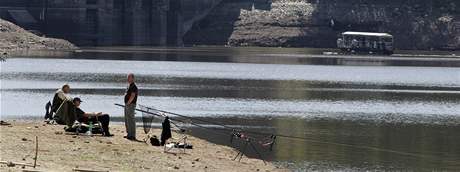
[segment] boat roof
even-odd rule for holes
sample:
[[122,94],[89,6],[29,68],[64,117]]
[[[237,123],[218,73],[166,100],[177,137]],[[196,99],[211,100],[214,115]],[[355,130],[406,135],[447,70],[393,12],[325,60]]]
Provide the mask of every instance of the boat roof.
[[362,32],[346,31],[348,32],[343,32],[342,35],[354,35],[369,36],[385,37],[394,37],[390,34],[386,33],[382,33],[366,32]]

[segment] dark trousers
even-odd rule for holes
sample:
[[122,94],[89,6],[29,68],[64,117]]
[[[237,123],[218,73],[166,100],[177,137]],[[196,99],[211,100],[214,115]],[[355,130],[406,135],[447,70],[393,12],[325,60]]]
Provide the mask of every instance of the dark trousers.
[[101,123],[104,134],[110,134],[109,130],[109,126],[110,118],[108,114],[104,114],[96,117],[92,117],[85,122],[86,123],[90,122],[90,121],[94,123],[96,122],[100,122]]

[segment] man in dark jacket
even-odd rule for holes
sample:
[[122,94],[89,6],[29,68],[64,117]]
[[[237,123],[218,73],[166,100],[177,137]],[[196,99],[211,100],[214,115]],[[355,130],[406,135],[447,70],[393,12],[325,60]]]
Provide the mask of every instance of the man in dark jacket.
[[76,108],[75,111],[76,116],[78,121],[84,123],[89,123],[90,121],[94,123],[99,122],[101,123],[103,131],[103,136],[110,137],[114,135],[109,132],[109,126],[110,118],[108,114],[102,114],[102,112],[84,112],[80,107],[81,102],[82,102],[80,98],[77,97],[73,99],[73,102]]
[[124,97],[125,108],[124,113],[125,121],[125,125],[127,134],[126,138],[130,140],[136,140],[136,131],[135,112],[138,94],[138,89],[134,81],[134,74],[130,73],[127,77],[128,86]]

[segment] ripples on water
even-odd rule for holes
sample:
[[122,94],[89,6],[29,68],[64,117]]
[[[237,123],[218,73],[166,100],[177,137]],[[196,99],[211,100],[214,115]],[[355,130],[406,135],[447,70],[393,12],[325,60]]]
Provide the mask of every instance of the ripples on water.
[[[73,95],[84,99],[83,109],[90,111],[104,111],[119,119],[123,111],[112,104],[121,102],[125,87],[125,76],[129,71],[136,74],[141,96],[138,101],[161,109],[202,118],[207,118],[231,125],[249,127],[254,130],[309,137],[320,142],[309,142],[294,140],[280,140],[273,153],[265,156],[293,169],[313,171],[334,170],[357,171],[370,170],[403,170],[432,169],[449,170],[460,169],[460,151],[458,134],[460,123],[460,69],[455,67],[459,59],[443,57],[414,59],[412,64],[404,57],[392,57],[388,60],[383,57],[357,57],[313,55],[306,55],[299,49],[263,50],[202,49],[187,49],[164,54],[165,49],[94,49],[69,56],[85,59],[70,59],[66,56],[58,59],[12,58],[1,64],[1,118],[38,118],[42,116],[44,103],[51,99],[54,91],[64,83],[70,83]],[[206,131],[194,130],[193,134],[221,144],[227,144],[228,137],[212,136]],[[351,148],[328,143],[342,143],[356,146]],[[359,146],[378,148],[389,151],[363,149]],[[109,58],[113,60],[87,60],[94,58]],[[436,67],[435,63],[442,64],[448,67]],[[132,57],[139,60],[123,60]]]
[[71,83],[74,96],[79,96],[87,100],[84,106],[88,109],[100,109],[116,116],[122,114],[112,104],[118,102],[124,91],[124,76],[131,71],[135,71],[142,96],[140,101],[164,109],[170,109],[196,116],[256,115],[265,116],[297,116],[305,118],[316,118],[320,117],[350,119],[383,120],[393,122],[432,122],[438,118],[439,121],[458,122],[451,118],[457,116],[458,102],[460,93],[458,73],[458,68],[365,66],[321,66],[299,65],[223,63],[179,62],[135,61],[97,60],[42,59],[10,59],[2,68],[2,94],[7,97],[15,97],[19,99],[30,96],[40,97],[39,101],[32,102],[36,108],[24,109],[18,114],[12,108],[8,113],[9,107],[17,107],[21,101],[9,101],[2,103],[9,115],[39,115],[35,110],[52,97],[52,92],[63,83]]

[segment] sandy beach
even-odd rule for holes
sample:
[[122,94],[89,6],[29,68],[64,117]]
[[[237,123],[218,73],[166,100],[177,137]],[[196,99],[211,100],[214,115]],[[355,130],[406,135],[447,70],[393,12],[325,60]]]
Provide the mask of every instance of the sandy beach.
[[[7,121],[12,124],[8,126],[0,125],[0,160],[20,163],[33,164],[35,153],[35,137],[38,136],[38,141],[39,145],[37,162],[38,168],[18,166],[8,167],[7,164],[0,164],[0,171],[20,171],[27,170],[50,171],[72,171],[75,169],[83,169],[105,171],[241,171],[285,171],[287,170],[277,168],[271,163],[264,164],[261,160],[244,157],[240,162],[231,160],[238,152],[232,148],[214,144],[192,136],[188,136],[188,142],[193,145],[193,149],[188,149],[184,155],[178,150],[172,150],[178,154],[169,153],[165,153],[163,147],[155,147],[143,142],[130,141],[122,137],[125,135],[124,126],[120,125],[111,125],[111,132],[116,135],[112,137],[73,135],[63,132],[63,126],[59,125],[46,125],[42,122],[36,121]],[[138,139],[144,139],[145,135],[142,128],[138,128]],[[173,133],[173,139],[179,139],[180,135]],[[157,129],[153,131],[158,137],[161,131]]]

